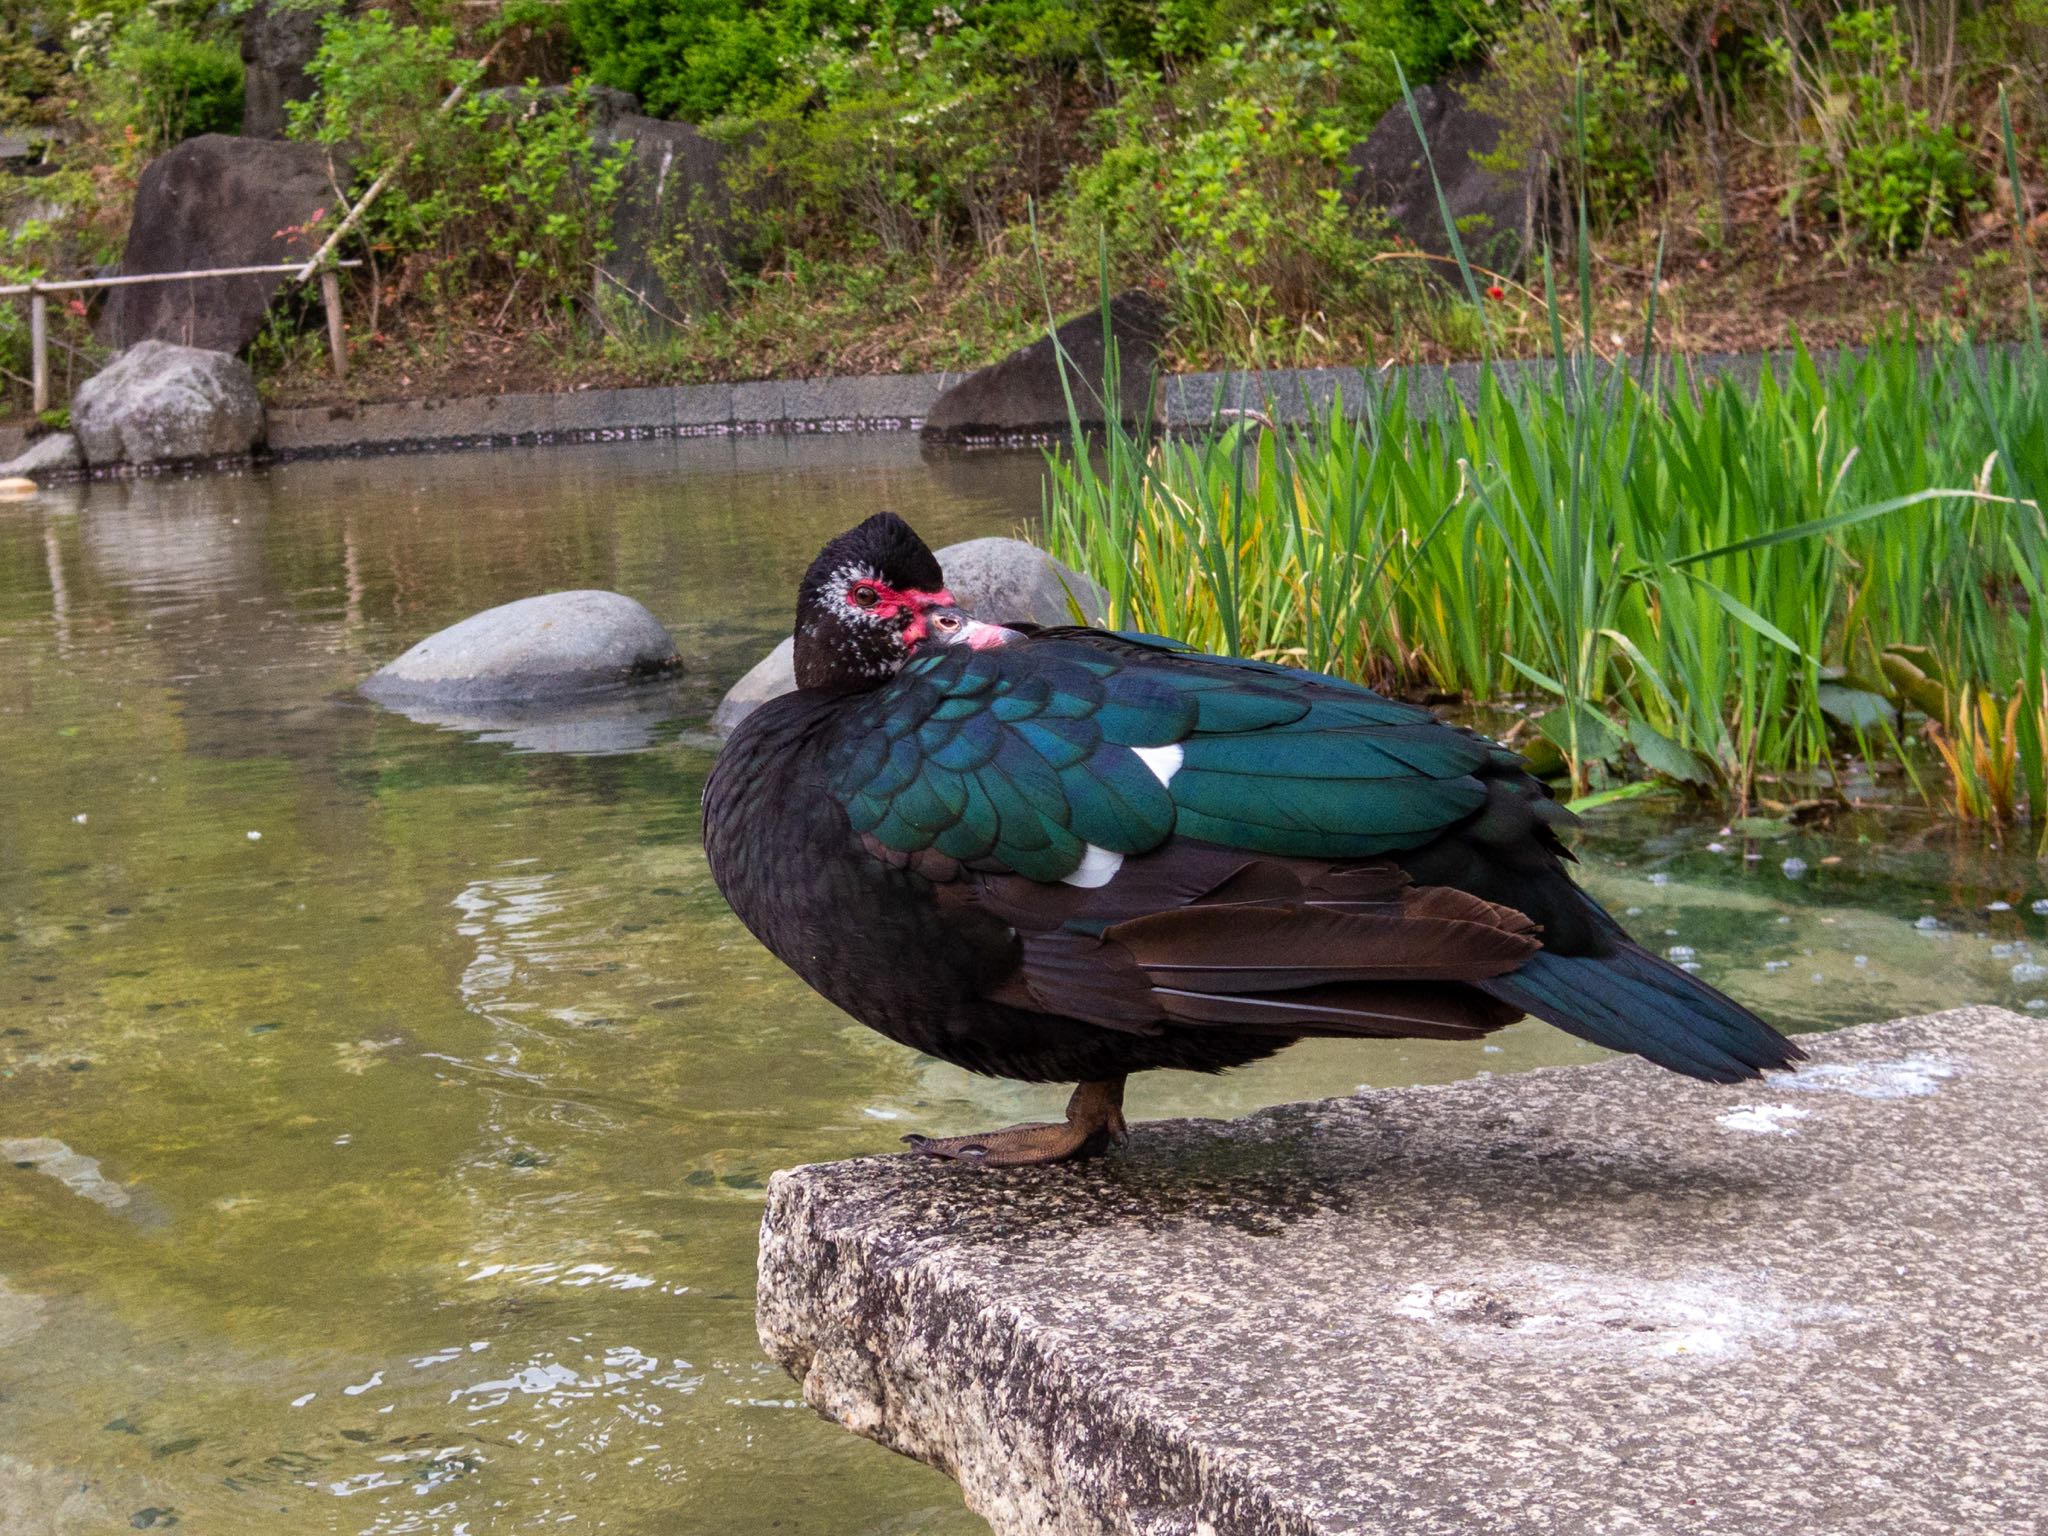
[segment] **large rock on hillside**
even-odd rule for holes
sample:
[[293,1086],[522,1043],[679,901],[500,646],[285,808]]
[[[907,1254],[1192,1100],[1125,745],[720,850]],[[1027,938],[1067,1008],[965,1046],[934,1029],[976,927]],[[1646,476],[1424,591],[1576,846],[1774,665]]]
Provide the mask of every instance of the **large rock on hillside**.
[[283,139],[287,126],[287,105],[312,98],[315,87],[306,69],[321,44],[323,19],[343,9],[342,5],[318,6],[257,0],[244,15],[240,44],[244,70],[243,135],[258,139]]
[[[1518,270],[1533,240],[1544,170],[1539,162],[1512,172],[1489,170],[1475,158],[1497,150],[1502,126],[1499,120],[1471,106],[1456,83],[1417,88],[1414,94],[1429,152],[1470,263],[1506,274]],[[1351,196],[1358,202],[1385,208],[1400,235],[1425,252],[1448,258],[1451,248],[1430,167],[1406,104],[1398,103],[1384,114],[1365,141],[1350,152]],[[1463,283],[1454,261],[1426,263],[1436,276],[1454,286]]]
[[362,684],[361,692],[384,703],[459,706],[526,704],[573,698],[671,670],[678,663],[675,642],[656,617],[637,601],[616,592],[576,589],[525,598],[478,613],[417,643]]
[[264,412],[253,378],[246,364],[224,353],[147,340],[120,353],[105,368],[77,389],[71,407],[71,428],[88,465],[161,463],[244,455],[263,440]]
[[[1107,594],[1097,583],[1023,541],[1004,537],[984,537],[951,545],[936,552],[948,587],[962,608],[977,617],[994,622],[1028,622],[1050,625],[1072,623],[1069,594],[1087,622],[1101,623],[1106,613]],[[723,737],[760,704],[794,689],[793,640],[785,639],[735,683],[718,705],[709,723]]]
[[[925,434],[955,441],[1063,432],[1069,425],[1067,389],[1084,426],[1103,426],[1107,412],[1103,392],[1106,373],[1103,317],[1099,308],[1067,320],[1048,336],[969,376],[939,396],[924,424]],[[1155,385],[1159,352],[1167,331],[1167,313],[1161,300],[1137,289],[1114,296],[1109,305],[1109,333],[1116,341],[1119,363],[1118,412],[1127,424],[1135,424],[1158,412]],[[1062,384],[1061,352],[1065,355],[1066,389]]]
[[691,313],[722,303],[726,293],[725,264],[734,250],[724,169],[728,148],[690,125],[626,113],[610,121],[609,138],[627,152],[610,232],[615,249],[604,265],[612,294],[642,328],[656,332],[672,329]]
[[[319,243],[317,234],[295,240],[288,232],[323,209],[339,214],[336,182],[346,171],[330,171],[327,153],[321,146],[247,139],[228,135],[203,135],[179,144],[145,168],[139,183],[121,274],[156,273],[278,263],[309,256]],[[96,331],[101,342],[115,349],[154,339],[229,353],[239,352],[259,332],[271,301],[289,273],[130,286],[111,290]]]

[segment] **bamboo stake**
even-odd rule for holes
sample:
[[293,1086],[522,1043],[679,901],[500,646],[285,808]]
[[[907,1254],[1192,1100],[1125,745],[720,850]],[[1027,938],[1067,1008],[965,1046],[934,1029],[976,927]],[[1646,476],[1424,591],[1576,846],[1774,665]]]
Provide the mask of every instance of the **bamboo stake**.
[[321,293],[325,311],[334,377],[339,382],[347,379],[347,359],[338,274],[333,267],[323,268],[320,274]]
[[47,296],[31,286],[32,375],[33,409],[39,415],[49,408]]

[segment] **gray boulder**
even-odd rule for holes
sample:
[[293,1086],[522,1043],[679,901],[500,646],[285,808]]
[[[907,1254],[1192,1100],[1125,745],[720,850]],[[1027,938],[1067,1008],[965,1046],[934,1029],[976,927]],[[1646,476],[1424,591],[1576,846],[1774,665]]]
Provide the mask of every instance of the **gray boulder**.
[[85,462],[76,436],[69,432],[56,432],[37,437],[18,457],[0,465],[0,478],[23,477],[34,478],[56,476],[82,468]]
[[224,353],[148,340],[118,354],[105,368],[78,388],[71,407],[71,425],[87,464],[156,463],[243,455],[263,439],[265,413],[247,365]]
[[[1099,427],[1105,423],[1106,350],[1101,310],[1092,310],[1062,323],[1052,335],[964,378],[935,401],[923,427],[925,435],[952,441],[1060,433],[1069,427],[1068,389],[1084,426]],[[1126,424],[1135,426],[1158,412],[1155,387],[1159,352],[1167,333],[1168,317],[1164,303],[1139,289],[1116,295],[1109,304],[1109,333],[1116,341],[1119,362],[1118,413]],[[1065,388],[1062,381],[1061,352],[1065,355]]]
[[[983,537],[949,546],[936,552],[948,586],[963,609],[977,617],[996,622],[1017,621],[1051,625],[1073,622],[1068,600],[1069,591],[1089,624],[1103,622],[1108,595],[1097,583],[1023,541],[1004,537]],[[795,688],[792,638],[783,640],[729,689],[710,718],[712,731],[727,736],[755,707]]]
[[[141,174],[120,273],[127,275],[277,264],[312,255],[319,240],[310,235],[294,239],[288,232],[325,208],[330,229],[341,211],[336,185],[346,181],[346,170],[332,168],[322,147],[211,134],[187,140],[150,163]],[[281,273],[128,286],[111,290],[95,330],[100,342],[116,349],[153,339],[229,353],[240,352],[260,331],[271,301],[291,275]]]
[[[1470,105],[1456,83],[1417,88],[1414,95],[1435,170],[1470,263],[1509,274],[1518,270],[1532,243],[1543,181],[1543,167],[1536,163],[1505,174],[1482,166],[1475,159],[1498,148],[1502,123]],[[1390,108],[1348,159],[1353,172],[1349,193],[1354,201],[1384,208],[1399,233],[1422,251],[1447,258],[1452,253],[1434,181],[1405,102]],[[1441,280],[1455,287],[1463,283],[1454,261],[1424,263]]]
[[672,670],[678,659],[673,637],[643,605],[621,594],[597,589],[540,594],[483,611],[419,642],[360,685],[363,694],[386,704],[498,705],[566,699]]

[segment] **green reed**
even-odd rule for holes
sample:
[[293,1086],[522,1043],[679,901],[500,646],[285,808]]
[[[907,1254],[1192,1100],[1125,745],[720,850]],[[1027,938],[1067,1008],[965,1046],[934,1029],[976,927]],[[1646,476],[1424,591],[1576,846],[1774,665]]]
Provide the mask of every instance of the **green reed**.
[[2048,480],[2048,370],[2039,351],[1917,347],[1901,339],[1823,364],[1800,350],[1748,383],[1564,357],[1548,377],[1512,377],[1484,368],[1473,400],[1419,405],[1407,379],[1379,380],[1292,431],[1261,415],[1219,421],[1201,437],[1150,442],[1122,428],[1053,462],[1044,527],[1053,552],[1095,575],[1110,592],[1112,623],[1416,691],[1486,702],[1535,697],[1545,704],[1536,722],[1580,793],[1645,771],[1717,789],[1746,808],[1761,778],[1830,768],[1844,750],[1908,758],[1922,718],[1953,743],[1965,696],[2027,700],[2008,750],[2027,800],[2044,808],[2041,694],[2048,542],[2039,493]]

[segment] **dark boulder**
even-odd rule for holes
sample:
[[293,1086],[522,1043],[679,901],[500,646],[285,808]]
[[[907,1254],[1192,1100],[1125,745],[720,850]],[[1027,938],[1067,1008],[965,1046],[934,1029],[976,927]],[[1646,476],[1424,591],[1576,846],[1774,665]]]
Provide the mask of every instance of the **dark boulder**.
[[[1510,274],[1518,269],[1531,244],[1543,179],[1540,164],[1510,172],[1491,171],[1476,159],[1497,150],[1502,126],[1499,120],[1471,106],[1456,83],[1420,87],[1414,93],[1430,156],[1468,259],[1475,266]],[[1405,102],[1390,108],[1348,158],[1353,171],[1350,191],[1354,201],[1385,208],[1398,233],[1424,252],[1448,258],[1452,253],[1429,164]],[[1453,261],[1426,263],[1437,277],[1455,286],[1463,281]]]
[[333,10],[297,4],[275,4],[268,0],[257,0],[244,15],[240,45],[245,71],[242,133],[249,138],[282,139],[287,131],[287,104],[311,98],[315,88],[306,68],[320,47],[323,20]]
[[[1103,316],[1097,308],[1062,323],[1054,333],[967,377],[943,393],[933,405],[922,430],[929,436],[957,441],[1063,432],[1069,424],[1067,390],[1084,426],[1103,426],[1107,412],[1102,389],[1106,374]],[[1167,331],[1168,316],[1162,301],[1135,289],[1115,296],[1109,304],[1109,331],[1116,341],[1119,363],[1118,408],[1126,425],[1157,417],[1155,384],[1159,353]],[[1064,353],[1066,384],[1063,389],[1060,353]]]
[[[319,237],[289,234],[323,208],[336,213],[341,205],[334,185],[346,172],[330,172],[327,152],[320,146],[207,134],[179,144],[146,167],[139,182],[121,274],[154,273],[280,263],[312,254]],[[110,289],[97,328],[98,340],[116,350],[152,339],[227,353],[240,352],[260,331],[270,302],[291,274],[267,274]]]
[[611,229],[614,250],[604,267],[607,306],[641,329],[672,329],[692,312],[722,304],[726,292],[725,267],[734,250],[728,217],[728,193],[724,170],[728,147],[688,124],[627,114],[614,117],[608,127],[610,139],[626,151]]

